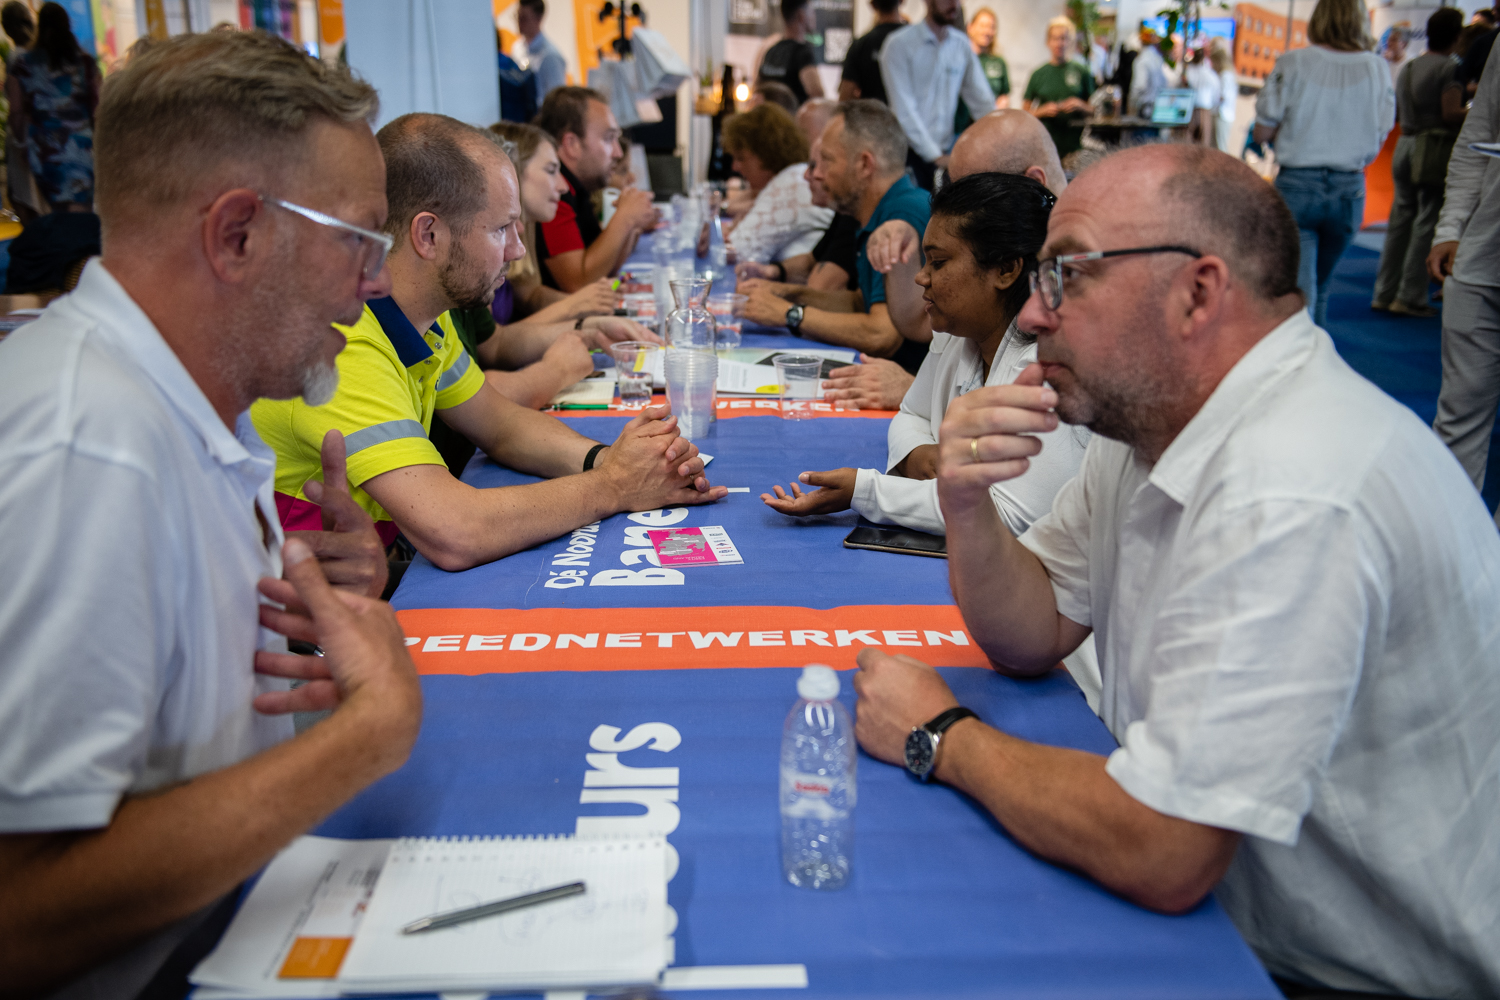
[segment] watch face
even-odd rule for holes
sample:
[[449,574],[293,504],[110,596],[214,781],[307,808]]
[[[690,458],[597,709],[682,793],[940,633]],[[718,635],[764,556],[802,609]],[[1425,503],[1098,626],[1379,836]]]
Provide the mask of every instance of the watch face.
[[906,740],[904,757],[906,769],[918,777],[925,778],[933,766],[934,744],[931,734],[926,730],[920,727],[912,730]]

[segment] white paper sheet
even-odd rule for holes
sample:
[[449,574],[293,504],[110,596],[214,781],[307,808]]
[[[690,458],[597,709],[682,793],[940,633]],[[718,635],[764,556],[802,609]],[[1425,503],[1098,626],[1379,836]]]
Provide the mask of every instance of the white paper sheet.
[[279,976],[294,949],[305,967],[308,960],[335,969],[357,931],[372,891],[392,844],[392,840],[342,840],[304,835],[276,856],[251,892],[214,951],[193,970],[190,979],[195,985],[225,989],[241,994],[269,997],[311,997],[338,996],[338,989],[331,977],[283,979]]

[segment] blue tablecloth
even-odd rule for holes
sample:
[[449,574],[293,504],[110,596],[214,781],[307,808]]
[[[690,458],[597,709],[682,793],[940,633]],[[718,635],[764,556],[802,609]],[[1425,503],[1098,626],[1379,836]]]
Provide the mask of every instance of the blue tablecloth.
[[[1023,738],[1107,754],[1115,743],[1065,673],[1020,683],[988,671],[951,605],[945,561],[841,548],[854,514],[794,521],[765,508],[758,494],[806,469],[881,464],[887,421],[856,416],[790,421],[753,414],[722,420],[702,448],[717,457],[708,470],[715,483],[750,489],[712,505],[654,515],[619,516],[486,566],[451,575],[418,558],[394,599],[424,678],[427,714],[410,763],[333,816],[318,832],[343,837],[667,831],[681,863],[669,886],[678,966],[804,963],[809,989],[735,991],[726,997],[1006,997],[1275,998],[1279,994],[1212,898],[1185,916],[1167,917],[1141,910],[1080,876],[1031,857],[976,803],[946,787],[921,785],[897,768],[861,756],[852,884],[838,892],[795,889],[780,876],[777,795],[779,738],[801,664],[825,661],[846,671],[865,644],[910,653],[940,666],[961,700],[989,723]],[[683,569],[680,580],[621,586],[618,576],[651,572],[639,536],[655,522],[673,518],[685,526],[723,525],[741,551],[745,565]],[[680,734],[680,744],[665,752],[646,746],[619,753],[619,762],[634,768],[677,768],[673,783],[629,788],[585,787],[586,755],[651,722]],[[480,488],[531,481],[476,457],[464,479]],[[580,432],[608,442],[624,422],[615,416],[569,419]]]

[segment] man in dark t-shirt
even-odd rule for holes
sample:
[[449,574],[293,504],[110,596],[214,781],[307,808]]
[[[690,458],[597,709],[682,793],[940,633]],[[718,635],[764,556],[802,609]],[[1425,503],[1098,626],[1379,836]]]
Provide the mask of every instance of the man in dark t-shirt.
[[876,23],[868,33],[853,42],[845,57],[839,95],[840,101],[866,98],[888,103],[878,60],[880,50],[887,36],[905,24],[899,11],[900,0],[871,0],[876,16]]
[[589,195],[606,185],[612,163],[622,155],[619,143],[620,130],[604,97],[597,91],[565,85],[549,92],[534,123],[555,137],[562,176],[570,188],[561,200],[554,220],[537,225],[537,248],[544,285],[570,293],[615,272],[631,253],[641,233],[655,227],[659,217],[650,192],[634,188],[622,190],[608,226],[601,227],[594,215]]
[[782,0],[781,7],[784,24],[783,38],[766,51],[761,63],[757,77],[759,83],[771,82],[783,84],[793,92],[799,106],[811,97],[823,97],[824,93],[817,69],[814,50],[806,41],[806,35],[814,27],[814,16],[809,0]]

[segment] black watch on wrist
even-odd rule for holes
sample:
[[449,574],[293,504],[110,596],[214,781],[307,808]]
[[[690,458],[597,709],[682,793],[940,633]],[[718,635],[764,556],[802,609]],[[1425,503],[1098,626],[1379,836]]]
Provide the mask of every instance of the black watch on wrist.
[[798,304],[789,308],[785,316],[785,322],[791,334],[796,337],[801,337],[800,326],[803,321],[805,310],[805,306]]
[[905,743],[904,762],[906,769],[923,782],[928,781],[935,767],[943,734],[958,721],[969,717],[978,718],[977,713],[967,708],[959,706],[945,711],[924,725],[913,728]]

